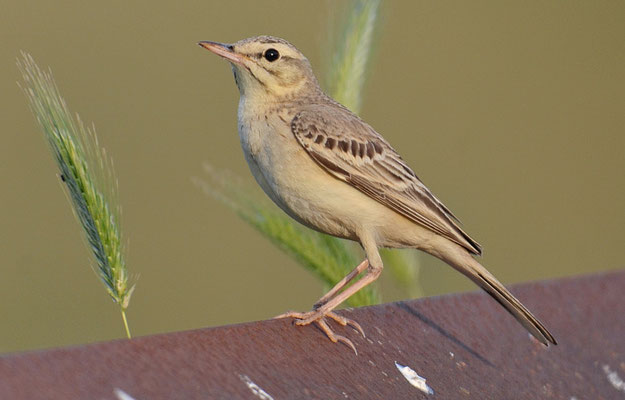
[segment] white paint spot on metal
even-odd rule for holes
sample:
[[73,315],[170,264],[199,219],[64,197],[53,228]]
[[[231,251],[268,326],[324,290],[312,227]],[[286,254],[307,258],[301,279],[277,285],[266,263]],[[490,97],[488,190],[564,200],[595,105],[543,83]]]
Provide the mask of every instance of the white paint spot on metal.
[[120,400],[136,400],[131,396],[129,395],[121,389],[117,388],[116,387],[113,391],[114,395]]
[[240,378],[246,385],[255,396],[262,400],[274,400],[272,396],[271,396],[267,393],[255,383],[246,375],[239,375]]
[[606,375],[608,380],[615,389],[621,391],[625,392],[625,381],[621,378],[620,377],[616,371],[612,371],[609,366],[610,365],[605,364],[604,366],[603,364],[603,370]]
[[395,361],[395,365],[400,372],[409,383],[413,386],[417,388],[424,393],[431,395],[435,394],[431,387],[427,386],[426,379],[418,375],[414,370],[407,366],[403,366]]

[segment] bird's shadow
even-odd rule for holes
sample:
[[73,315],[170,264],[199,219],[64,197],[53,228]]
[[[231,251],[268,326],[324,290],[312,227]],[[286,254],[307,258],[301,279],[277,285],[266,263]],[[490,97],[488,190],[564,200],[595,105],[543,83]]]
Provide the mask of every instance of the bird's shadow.
[[406,302],[398,302],[397,305],[399,308],[409,313],[417,318],[460,347],[485,364],[491,367],[495,367],[494,364],[467,345],[443,328],[430,319],[423,315],[413,308],[409,306]]

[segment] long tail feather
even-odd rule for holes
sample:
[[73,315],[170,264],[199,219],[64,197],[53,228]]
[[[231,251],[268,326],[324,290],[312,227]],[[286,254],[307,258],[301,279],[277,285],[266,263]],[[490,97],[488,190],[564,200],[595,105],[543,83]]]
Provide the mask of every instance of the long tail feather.
[[445,246],[448,251],[438,255],[442,259],[474,282],[490,295],[511,314],[524,327],[537,339],[546,346],[550,344],[557,344],[556,340],[543,324],[485,268],[467,252],[454,244],[452,248]]

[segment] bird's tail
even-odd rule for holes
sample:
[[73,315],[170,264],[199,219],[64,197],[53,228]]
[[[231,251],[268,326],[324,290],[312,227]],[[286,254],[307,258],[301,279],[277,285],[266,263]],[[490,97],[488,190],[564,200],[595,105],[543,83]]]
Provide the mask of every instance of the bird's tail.
[[478,285],[490,295],[510,313],[515,317],[518,322],[522,325],[537,339],[546,346],[557,343],[555,339],[542,323],[516,298],[489,272],[476,260],[467,252],[458,248],[454,248],[444,254],[439,254],[438,256]]

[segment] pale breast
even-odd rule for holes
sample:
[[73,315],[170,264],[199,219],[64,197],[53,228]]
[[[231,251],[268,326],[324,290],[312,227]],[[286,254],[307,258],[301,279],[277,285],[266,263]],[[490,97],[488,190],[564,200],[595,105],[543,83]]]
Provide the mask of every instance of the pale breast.
[[284,206],[276,194],[271,185],[265,177],[266,161],[267,157],[262,150],[262,138],[263,134],[267,134],[266,129],[256,119],[242,118],[241,113],[239,113],[238,131],[241,144],[245,159],[256,181],[267,195],[280,207],[284,209]]

